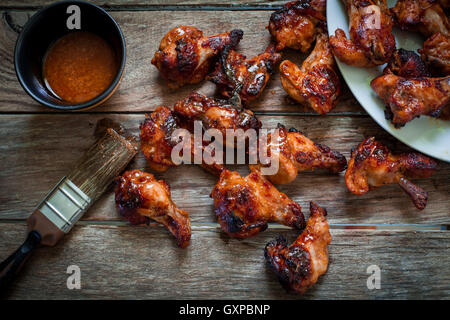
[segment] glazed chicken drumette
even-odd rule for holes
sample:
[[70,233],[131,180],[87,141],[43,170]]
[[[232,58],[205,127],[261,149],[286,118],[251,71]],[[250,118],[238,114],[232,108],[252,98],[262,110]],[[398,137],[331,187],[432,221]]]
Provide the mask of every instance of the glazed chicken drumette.
[[434,174],[438,168],[438,163],[433,159],[419,153],[405,153],[396,155],[392,154],[388,148],[376,141],[374,137],[369,137],[353,150],[348,164],[348,168],[345,174],[345,182],[349,191],[357,195],[362,195],[377,187],[389,184],[398,184],[410,197],[416,207],[421,210],[425,208],[428,196],[425,191],[408,180],[412,178],[427,178]]
[[267,84],[273,71],[274,66],[281,60],[281,54],[275,51],[275,44],[271,43],[264,52],[252,58],[248,59],[234,50],[226,48],[222,53],[220,58],[217,63],[214,71],[206,78],[217,85],[218,90],[222,96],[230,99],[238,95],[242,104],[247,106],[252,101],[256,99],[260,96]]
[[234,130],[242,129],[244,132],[249,129],[257,130],[261,128],[261,123],[254,115],[252,111],[237,106],[233,104],[228,100],[217,99],[205,96],[196,92],[192,92],[189,96],[175,104],[174,108],[174,112],[183,125],[193,131],[194,121],[200,121],[204,130],[212,129],[216,129],[220,131],[225,141],[221,143],[226,146],[227,130]]
[[350,34],[350,39],[347,38],[345,32],[341,29],[337,29],[334,36],[330,36],[330,43],[336,57],[341,61],[349,65],[360,67],[370,67],[384,64],[389,60],[395,49],[396,45],[394,36],[392,33],[393,23],[386,0],[345,0],[346,7],[350,22],[349,32]]
[[280,51],[286,48],[289,48],[303,52],[308,51],[316,36],[320,22],[326,21],[325,15],[326,5],[326,0],[301,0],[286,3],[282,8],[271,15],[268,27],[270,33],[277,43],[276,50]]
[[402,127],[410,121],[422,115],[427,115],[433,117],[438,117],[444,107],[448,105],[450,101],[450,76],[435,78],[420,77],[418,78],[406,78],[392,74],[386,74],[373,79],[370,85],[376,93],[385,103],[388,107],[388,116],[396,128]]
[[422,49],[419,49],[420,54],[422,59],[426,64],[431,72],[436,76],[446,76],[450,75],[450,35],[445,35],[441,33],[436,33],[426,40],[423,45]]
[[309,107],[320,114],[326,114],[336,106],[341,90],[341,85],[336,65],[329,42],[328,35],[324,32],[318,34],[315,47],[309,56],[305,60],[300,68],[295,64],[288,60],[283,61],[280,66],[280,73],[282,86],[291,98]]
[[428,37],[436,33],[442,33],[443,35],[450,36],[450,25],[447,17],[439,1],[433,0],[398,0],[394,8],[391,9],[396,24],[402,29],[412,31],[419,32]]
[[384,69],[382,74],[393,74],[405,78],[409,79],[414,78],[431,77],[431,73],[429,72],[426,64],[418,54],[413,51],[411,51],[400,48],[395,51],[390,60]]
[[[447,98],[449,90],[448,87],[448,77],[438,78],[432,78],[432,74],[445,74],[445,49],[439,54],[435,47],[426,53],[436,56],[423,59],[425,51],[421,50],[422,58],[415,52],[402,49],[396,50],[383,72],[384,76],[379,77],[373,81],[373,88],[387,104],[386,114],[386,118],[392,120],[396,127],[401,127],[412,119],[421,115],[439,116],[439,118],[448,120],[450,108],[449,100]],[[428,68],[431,64],[435,64],[435,68],[432,68],[433,72],[430,72]],[[438,47],[446,46],[439,43]],[[438,62],[440,58],[444,59]],[[440,68],[436,67],[440,64]]]
[[286,195],[278,191],[268,180],[263,177],[259,171],[254,171],[244,178],[238,174],[240,173],[224,170],[221,175],[219,180],[211,192],[211,196],[214,200],[214,210],[222,230],[232,237],[241,238],[245,238],[253,236],[266,229],[269,222],[276,222],[300,230],[305,227],[305,222],[301,207],[298,203],[292,200]]
[[191,236],[190,218],[187,212],[177,207],[172,201],[170,191],[168,184],[161,180],[157,180],[152,174],[138,170],[132,171],[127,171],[121,176],[116,179],[115,201],[118,212],[132,224],[148,224],[150,219],[162,224],[167,227],[177,240],[177,245],[182,248],[188,247]]
[[311,201],[310,206],[310,216],[307,222],[306,228],[292,244],[288,246],[287,241],[282,235],[268,243],[265,248],[265,258],[268,264],[277,276],[281,284],[289,291],[293,291],[298,294],[302,294],[317,282],[318,278],[326,272],[328,267],[328,246],[331,241],[331,236],[329,232],[329,226],[326,218],[327,214],[326,210],[315,203]]
[[237,29],[232,31],[211,36],[204,36],[202,31],[192,26],[180,26],[169,31],[161,41],[159,48],[155,53],[151,63],[156,66],[167,83],[169,87],[176,88],[188,84],[198,83],[204,79],[214,65],[220,53],[226,46],[235,47],[239,42],[243,35],[242,30]]
[[[312,171],[318,169],[323,169],[335,174],[345,170],[347,165],[346,159],[343,155],[336,151],[332,150],[327,146],[316,143],[308,138],[296,129],[292,128],[288,130],[282,125],[278,124],[277,130],[278,136],[275,138],[270,132],[266,138],[260,138],[260,147],[264,142],[265,154],[270,158],[278,163],[278,168],[277,172],[266,176],[273,184],[286,184],[292,182],[297,176],[299,171]],[[271,163],[264,163],[260,161],[258,164],[250,164],[251,170],[260,170],[264,167],[270,167]]]
[[[174,163],[172,157],[173,148],[180,143],[190,145],[183,149],[190,150],[190,155],[185,157],[190,163],[194,163],[196,158],[202,159],[201,166],[207,171],[219,176],[224,168],[223,162],[207,163],[202,155],[211,142],[205,140],[201,141],[201,150],[194,145],[194,121],[200,121],[202,125],[202,130],[215,129],[221,132],[225,141],[220,141],[221,144],[226,145],[226,137],[227,129],[237,130],[242,128],[242,134],[248,129],[259,129],[261,124],[251,111],[245,109],[239,110],[225,100],[210,98],[200,94],[193,92],[189,96],[175,104],[173,112],[170,108],[163,106],[158,107],[154,112],[147,116],[144,122],[140,127],[141,131],[140,133],[141,149],[145,156],[150,167],[154,170],[161,172],[165,171],[170,167],[179,165],[179,163]],[[185,129],[181,131],[175,131],[178,129]],[[179,155],[184,157],[183,153]]]

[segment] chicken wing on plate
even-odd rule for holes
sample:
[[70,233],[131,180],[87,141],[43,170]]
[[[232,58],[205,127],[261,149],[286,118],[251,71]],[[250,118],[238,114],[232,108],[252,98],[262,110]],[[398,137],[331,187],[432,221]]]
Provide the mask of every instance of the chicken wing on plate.
[[341,29],[337,29],[334,36],[330,36],[330,43],[335,56],[341,61],[349,65],[360,67],[370,67],[384,64],[389,60],[395,49],[395,39],[392,33],[393,23],[388,7],[385,0],[345,0],[346,7],[350,22],[350,39],[347,39],[345,32]]
[[178,247],[184,248],[188,246],[191,236],[190,218],[187,212],[177,207],[172,201],[169,186],[163,180],[156,180],[152,174],[143,172],[139,170],[128,171],[116,179],[115,201],[118,212],[132,224],[148,224],[150,219],[162,224],[167,227],[177,240]]
[[318,278],[326,272],[328,267],[328,246],[332,240],[329,231],[329,226],[326,218],[327,214],[326,210],[320,207],[316,203],[310,202],[310,215],[305,229],[295,241],[291,245],[287,246],[287,241],[282,235],[268,243],[265,248],[265,258],[268,264],[277,276],[280,282],[287,290],[302,294],[317,282]]
[[289,95],[292,98],[299,102],[308,106],[320,114],[326,114],[336,106],[341,90],[341,86],[335,62],[329,42],[328,37],[325,33],[321,33],[317,37],[315,48],[304,62],[300,68],[295,64],[288,60],[283,61],[280,66],[280,73],[282,85],[284,89]]
[[275,222],[298,229],[303,229],[305,225],[304,217],[300,205],[296,202],[288,198],[285,194],[280,192],[267,180],[263,177],[259,171],[254,171],[245,177],[240,176],[237,172],[232,172],[224,169],[219,180],[211,192],[211,196],[214,200],[214,210],[223,231],[232,237],[243,238],[251,237],[266,229],[268,222]]
[[436,33],[425,41],[422,48],[423,49],[419,49],[422,58],[428,66],[429,70],[435,75],[440,76],[445,76],[450,75],[450,35],[444,35],[441,33]]
[[435,0],[398,0],[394,8],[391,9],[396,23],[401,29],[406,30],[419,32],[428,37],[439,32],[446,36],[450,36],[450,25],[447,17],[439,2]]
[[198,83],[204,79],[214,65],[217,58],[222,49],[227,45],[233,47],[237,45],[243,36],[242,30],[237,29],[232,31],[211,36],[204,36],[202,31],[192,26],[180,26],[167,33],[161,41],[159,49],[155,53],[151,63],[157,67],[163,77],[167,82],[169,87],[176,88],[186,84]]
[[383,74],[393,74],[405,78],[411,78],[432,77],[426,65],[419,55],[415,52],[406,50],[401,48],[396,50],[392,56],[392,57],[383,71]]
[[277,43],[276,51],[279,51],[285,48],[290,48],[304,52],[308,51],[312,43],[315,39],[317,31],[317,27],[321,21],[326,21],[325,14],[326,4],[326,0],[301,0],[286,3],[282,8],[271,15],[268,27],[270,33],[274,38]]
[[[266,152],[268,156],[278,160],[279,168],[275,174],[266,176],[273,184],[285,184],[289,183],[295,179],[299,171],[309,171],[317,169],[324,169],[332,173],[338,173],[346,169],[347,162],[345,157],[338,152],[332,150],[327,146],[316,143],[309,139],[300,132],[293,128],[288,130],[280,124],[278,124],[278,138],[272,142],[272,136],[269,132],[267,139]],[[253,170],[258,170],[267,165],[259,164],[249,166]]]
[[428,196],[425,191],[408,180],[411,178],[427,178],[434,174],[438,168],[438,162],[426,156],[419,153],[405,153],[396,155],[392,154],[388,148],[376,141],[374,137],[369,137],[353,150],[348,164],[348,168],[345,174],[345,182],[349,191],[357,195],[362,195],[377,187],[389,184],[399,184],[402,189],[410,196],[412,201],[417,208],[421,210],[425,208]]
[[372,88],[388,107],[388,118],[392,118],[392,123],[398,128],[403,126],[410,121],[421,115],[428,115],[434,117],[439,117],[441,110],[450,102],[450,76],[438,78],[427,78],[425,77],[409,79],[392,74],[385,74],[374,79],[371,83]]

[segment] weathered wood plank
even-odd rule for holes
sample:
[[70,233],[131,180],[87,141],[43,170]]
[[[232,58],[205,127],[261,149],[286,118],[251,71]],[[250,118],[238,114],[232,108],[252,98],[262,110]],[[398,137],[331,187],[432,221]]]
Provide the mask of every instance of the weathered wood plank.
[[[177,248],[172,238],[164,228],[101,226],[78,226],[55,248],[41,248],[31,258],[12,290],[10,298],[17,299],[120,299],[177,299],[297,299],[296,295],[286,293],[264,261],[263,250],[266,243],[281,232],[291,240],[297,235],[291,231],[268,230],[253,238],[241,241],[229,238],[215,228],[193,227],[192,244],[186,249]],[[450,295],[450,269],[446,267],[450,264],[449,232],[391,232],[368,230],[331,230],[333,239],[330,248],[330,262],[328,271],[304,297],[318,299],[448,299]],[[24,235],[25,228],[23,224],[0,223],[0,259],[4,258],[18,246]],[[66,270],[69,265],[78,265],[81,271],[81,290],[68,290],[66,286],[67,275]],[[369,275],[365,272],[370,265],[377,265],[381,270],[381,290],[368,290],[366,285]]]
[[[74,162],[95,140],[93,133],[97,121],[105,116],[101,114],[47,114],[45,115],[3,115],[0,119],[0,164],[2,168],[0,172],[0,219],[21,219],[26,218],[44,195],[69,169]],[[361,197],[350,194],[345,186],[342,174],[336,176],[321,172],[300,174],[294,182],[288,185],[280,186],[280,189],[305,207],[311,199],[328,208],[330,223],[430,223],[449,224],[450,165],[442,162],[440,171],[429,179],[419,180],[418,184],[430,193],[428,207],[422,212],[416,210],[406,195],[396,186],[387,186],[371,192]],[[361,142],[365,136],[375,135],[392,146],[394,150],[409,150],[381,129],[374,121],[367,117],[261,116],[264,128],[274,128],[279,121],[289,127],[296,127],[317,142],[326,144],[349,157],[351,148]],[[208,197],[217,178],[192,165],[188,165],[174,168],[156,176],[165,180],[170,184],[174,201],[189,212],[193,221],[206,222],[216,221],[212,209],[212,200]],[[115,220],[120,219],[114,207],[112,188],[86,215],[85,220]],[[108,117],[120,122],[137,135],[138,127],[144,118],[144,114],[126,115],[109,113]],[[149,170],[143,156],[139,154],[129,167]],[[245,174],[247,168],[240,171]]]
[[[238,50],[250,57],[263,51],[270,41],[270,36],[266,29],[271,11],[146,11],[144,12],[111,12],[123,30],[127,44],[127,64],[125,74],[121,84],[114,96],[102,106],[92,110],[96,112],[133,112],[153,110],[157,106],[162,104],[171,106],[177,101],[188,95],[190,91],[196,90],[209,95],[215,95],[215,86],[207,81],[197,85],[186,86],[177,90],[169,89],[155,67],[150,62],[152,57],[165,33],[174,27],[181,25],[194,25],[202,30],[207,34],[213,34],[236,28],[241,28],[246,32]],[[17,32],[33,12],[16,12],[12,11],[3,13],[0,23],[0,90],[2,94],[0,98],[0,112],[24,112],[52,112],[52,109],[41,106],[24,93],[16,77],[13,64],[13,55]],[[258,101],[251,108],[256,111],[267,112],[288,112],[311,113],[310,109],[291,102],[281,86],[278,71]],[[339,104],[331,113],[336,114],[349,113],[356,114],[366,114],[346,87]],[[303,61],[299,53],[289,51],[285,57],[297,62]],[[164,21],[164,27],[154,21]]]

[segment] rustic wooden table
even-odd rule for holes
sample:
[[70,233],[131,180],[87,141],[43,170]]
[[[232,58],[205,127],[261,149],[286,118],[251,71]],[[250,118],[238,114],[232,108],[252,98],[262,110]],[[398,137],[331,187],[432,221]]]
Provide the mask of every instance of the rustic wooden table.
[[[163,35],[173,27],[181,25],[194,25],[210,35],[239,27],[246,32],[238,50],[249,57],[262,51],[271,38],[266,28],[271,12],[282,3],[261,0],[235,1],[192,0],[182,4],[174,0],[110,0],[94,1],[110,11],[123,30],[127,44],[127,63],[125,75],[119,89],[107,103],[90,111],[74,113],[54,111],[39,105],[24,93],[16,78],[13,65],[13,50],[18,33],[25,22],[40,6],[52,2],[47,0],[3,0],[0,4],[0,130],[1,134],[0,155],[0,259],[4,258],[17,247],[24,237],[26,228],[25,220],[46,193],[67,171],[75,160],[95,140],[93,133],[97,120],[108,117],[119,121],[136,133],[145,113],[162,104],[170,106],[193,90],[212,95],[215,87],[208,82],[174,91],[167,88],[150,61]],[[280,233],[293,240],[296,232],[272,224],[267,231],[253,238],[240,241],[228,237],[221,232],[215,219],[209,194],[217,179],[194,166],[184,166],[156,175],[170,183],[175,204],[189,212],[192,222],[192,243],[187,249],[178,249],[172,236],[161,226],[131,226],[120,218],[114,207],[112,188],[95,204],[65,239],[54,248],[41,248],[31,259],[13,289],[10,297],[15,299],[94,298],[200,298],[231,299],[254,298],[293,299],[298,297],[285,292],[264,262],[263,249],[266,243]],[[387,186],[360,197],[350,194],[345,187],[342,174],[335,176],[324,173],[303,173],[292,183],[279,188],[306,208],[311,199],[328,209],[332,237],[329,270],[304,297],[325,299],[402,298],[450,298],[450,238],[449,225],[450,165],[442,162],[440,171],[431,178],[418,182],[429,194],[429,204],[423,212],[417,211],[403,192],[397,186]],[[408,150],[373,121],[346,89],[338,106],[328,116],[320,116],[300,106],[289,103],[276,74],[254,109],[265,127],[274,127],[278,122],[301,129],[311,138],[334,148],[349,157],[350,150],[367,136],[374,135],[397,150]],[[81,270],[81,290],[69,290],[66,286],[68,265],[78,265]],[[369,290],[367,286],[367,267],[377,265],[381,270],[381,290]],[[140,153],[129,167],[149,170]],[[299,54],[292,52],[287,55],[296,62],[302,61]]]

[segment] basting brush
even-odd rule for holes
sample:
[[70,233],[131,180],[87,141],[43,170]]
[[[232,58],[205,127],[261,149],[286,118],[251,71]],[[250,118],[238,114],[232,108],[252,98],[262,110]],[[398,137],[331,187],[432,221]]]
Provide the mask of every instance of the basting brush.
[[117,175],[123,170],[136,154],[138,150],[138,142],[131,137],[126,137],[118,133],[113,128],[107,128],[103,137],[88,149],[75,165],[71,172],[62,179],[47,195],[27,220],[28,230],[28,235],[24,243],[10,256],[0,264],[0,293],[5,292],[22,266],[34,249],[40,245],[47,246],[54,246],[74,225],[106,189]]

